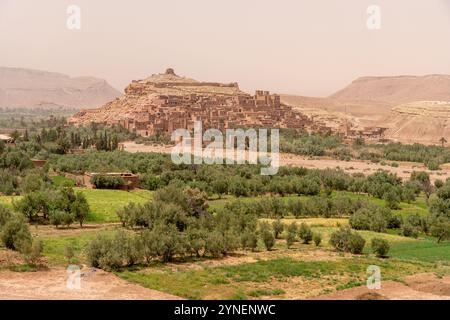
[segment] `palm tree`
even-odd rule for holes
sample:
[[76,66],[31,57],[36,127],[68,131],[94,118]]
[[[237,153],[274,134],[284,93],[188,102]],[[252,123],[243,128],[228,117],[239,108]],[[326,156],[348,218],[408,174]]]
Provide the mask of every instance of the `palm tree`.
[[442,146],[443,148],[446,142],[447,144],[447,141],[443,136],[439,141],[441,142]]

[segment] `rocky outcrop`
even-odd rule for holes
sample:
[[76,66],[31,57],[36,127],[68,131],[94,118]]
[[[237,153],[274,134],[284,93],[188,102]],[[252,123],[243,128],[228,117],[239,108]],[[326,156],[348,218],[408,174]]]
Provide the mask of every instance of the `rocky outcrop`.
[[179,128],[192,129],[194,121],[202,121],[204,128],[214,128],[223,129],[233,127],[266,127],[299,128],[309,123],[309,119],[305,116],[280,102],[280,96],[272,94],[266,91],[259,91],[253,96],[241,91],[237,83],[226,84],[211,82],[202,82],[176,75],[173,69],[168,69],[165,73],[153,75],[145,79],[132,82],[125,90],[124,95],[98,109],[83,110],[73,116],[68,122],[75,124],[83,124],[91,122],[97,122],[112,125],[120,125],[143,136],[151,135],[157,132],[170,132]]
[[6,68],[0,67],[0,107],[15,108],[31,108],[36,107],[53,108],[57,107],[64,108],[76,109],[97,107],[120,96],[120,92],[113,88],[104,80],[91,77],[75,77],[73,78],[63,74],[35,70],[15,68]]
[[414,143],[439,144],[442,137],[450,141],[450,102],[440,101],[421,101],[401,105],[394,107],[389,115],[384,119],[380,123],[389,128],[385,133],[386,138],[407,143]]

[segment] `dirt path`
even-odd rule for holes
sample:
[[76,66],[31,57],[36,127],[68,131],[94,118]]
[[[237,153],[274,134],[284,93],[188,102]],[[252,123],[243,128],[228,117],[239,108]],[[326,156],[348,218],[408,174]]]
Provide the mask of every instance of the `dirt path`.
[[20,299],[29,300],[92,300],[96,299],[107,300],[148,300],[161,299],[168,300],[181,299],[175,296],[154,290],[144,288],[138,285],[130,283],[102,270],[97,270],[85,269],[81,271],[80,289],[71,289],[67,287],[68,273],[64,268],[53,268],[48,270],[33,272],[22,272],[0,271],[0,300]]
[[450,300],[450,276],[439,278],[432,274],[427,273],[425,274],[417,274],[412,276],[406,277],[404,283],[393,281],[383,281],[380,290],[369,290],[366,286],[362,286],[344,290],[334,293],[311,298],[315,300],[347,300],[370,299],[406,300]]
[[[425,171],[429,173],[431,181],[433,182],[437,179],[440,179],[444,181],[450,176],[450,170],[449,166],[442,166],[442,170],[436,171],[429,171],[423,164],[417,163],[397,162],[400,166],[394,167],[373,163],[369,161],[360,160],[342,161],[328,158],[312,159],[305,157],[291,154],[281,153],[280,156],[280,166],[287,166],[304,167],[310,169],[340,168],[349,173],[362,173],[366,175],[372,174],[381,169],[394,173],[403,179],[409,179],[412,171]],[[171,153],[172,149],[172,146],[149,145],[137,144],[134,142],[124,142],[124,150],[133,153],[140,152]],[[246,159],[249,157],[246,154]]]

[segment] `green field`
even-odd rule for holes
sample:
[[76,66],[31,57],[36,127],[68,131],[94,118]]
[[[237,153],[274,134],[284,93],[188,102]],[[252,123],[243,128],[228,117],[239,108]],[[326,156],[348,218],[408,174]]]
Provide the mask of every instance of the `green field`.
[[88,216],[87,221],[90,222],[102,223],[109,222],[119,222],[118,218],[116,214],[117,210],[122,208],[131,202],[136,203],[145,203],[152,199],[152,192],[145,190],[135,190],[131,191],[113,190],[92,189],[80,188],[76,188],[76,190],[81,191],[85,196],[89,204],[91,212]]
[[[118,222],[119,220],[116,214],[117,210],[122,208],[131,202],[138,203],[144,203],[152,199],[152,192],[145,190],[135,190],[131,191],[115,190],[92,189],[82,188],[75,188],[75,190],[83,193],[88,201],[91,210],[85,222],[101,223]],[[12,208],[12,204],[13,200],[18,200],[21,196],[0,196],[0,203],[8,207]]]
[[[360,285],[364,284],[367,278],[366,270],[369,265],[377,265],[382,269],[383,280],[400,280],[405,276],[416,273],[431,271],[432,267],[428,264],[407,262],[386,259],[382,260],[363,256],[333,261],[303,261],[291,258],[282,258],[228,266],[199,268],[184,270],[176,270],[166,267],[137,270],[129,270],[115,273],[121,277],[149,288],[159,290],[190,299],[245,299],[263,295],[272,296],[283,299],[285,291],[294,290],[297,295],[310,296]],[[289,280],[302,277],[303,286],[299,286]],[[319,291],[313,292],[307,287],[311,285],[318,287]]]
[[[425,272],[434,272],[440,275],[450,274],[450,242],[438,244],[435,240],[427,239],[412,239],[397,235],[376,233],[369,231],[361,231],[362,236],[366,239],[366,247],[362,256],[343,257],[336,260],[331,257],[326,261],[308,261],[290,255],[296,252],[310,252],[314,255],[315,250],[329,250],[333,251],[328,243],[329,235],[337,228],[333,227],[312,227],[314,232],[320,232],[324,238],[319,248],[309,245],[296,244],[294,251],[286,250],[284,240],[279,240],[273,250],[283,257],[278,258],[234,265],[228,265],[213,267],[204,266],[201,261],[193,263],[197,267],[189,267],[183,268],[183,263],[172,266],[156,265],[152,267],[137,268],[116,272],[119,276],[127,280],[132,281],[149,288],[163,291],[190,299],[246,299],[264,297],[289,298],[289,291],[294,290],[297,295],[311,296],[340,290],[364,284],[367,278],[366,270],[369,265],[375,265],[381,268],[383,280],[393,280],[402,281],[402,278],[408,275]],[[371,239],[376,237],[388,240],[391,246],[388,259],[375,258],[371,253],[370,246]],[[294,279],[300,277],[305,289],[300,286],[295,287]],[[308,285],[322,290],[309,292]],[[262,244],[260,244],[257,251],[264,252]]]
[[85,249],[88,243],[96,237],[100,233],[111,233],[116,229],[116,225],[105,228],[100,229],[102,230],[85,228],[81,231],[74,234],[63,235],[65,229],[59,232],[51,235],[38,236],[37,238],[43,242],[44,246],[43,254],[51,265],[62,265],[64,266],[68,264],[65,258],[65,250],[67,246],[72,247],[76,258],[76,263],[85,264],[87,263],[85,256]]
[[[78,191],[81,191],[86,197],[90,206],[91,211],[87,218],[86,222],[103,223],[114,222],[118,222],[118,218],[116,214],[117,210],[132,202],[139,203],[144,203],[152,199],[152,192],[145,190],[136,190],[130,191],[78,188],[74,188]],[[428,211],[424,198],[420,197],[412,203],[400,203],[400,210],[394,210],[394,212],[402,214],[409,214],[416,213],[422,215],[426,215]],[[222,208],[227,204],[238,199],[245,203],[256,202],[264,197],[248,197],[238,198],[231,196],[226,196],[221,199],[213,199],[208,202],[210,210],[216,210]],[[385,206],[385,201],[362,194],[355,194],[347,192],[333,192],[332,197],[340,196],[348,196],[354,199],[366,199],[378,205]],[[12,201],[15,199],[20,199],[20,196],[0,196],[0,204],[4,204],[8,207],[12,207]],[[299,199],[306,200],[308,196],[301,196],[291,195],[279,198],[286,203],[291,199]],[[63,182],[72,181],[65,178],[57,177],[53,177],[56,183],[62,184]]]

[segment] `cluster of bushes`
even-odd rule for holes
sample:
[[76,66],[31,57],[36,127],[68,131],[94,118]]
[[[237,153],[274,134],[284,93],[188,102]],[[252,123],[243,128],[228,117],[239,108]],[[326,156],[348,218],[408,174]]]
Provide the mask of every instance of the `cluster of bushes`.
[[367,160],[374,162],[379,162],[383,160],[415,162],[423,163],[431,170],[438,170],[441,164],[450,162],[450,149],[442,146],[415,144],[410,145],[408,144],[394,143],[370,145],[366,145],[363,138],[356,139],[353,145],[349,146],[344,144],[341,137],[331,134],[309,134],[302,130],[286,129],[280,131],[280,150],[283,152],[309,156],[331,156],[340,160],[350,160],[355,157],[360,159]]
[[384,152],[384,157],[389,160],[398,161],[420,162],[426,165],[432,170],[437,170],[440,164],[450,162],[450,149],[440,146],[416,144],[411,145],[398,143],[390,143],[382,147]]
[[54,157],[51,162],[56,171],[76,173],[82,172],[127,171],[140,175],[141,181],[141,187],[152,190],[160,189],[172,183],[199,189],[205,192],[210,196],[216,195],[220,197],[227,194],[231,194],[238,197],[271,194],[277,194],[282,196],[291,194],[304,195],[317,195],[323,190],[328,194],[334,190],[366,193],[381,199],[385,199],[389,207],[396,209],[400,201],[413,201],[422,189],[419,182],[404,183],[394,174],[382,171],[366,177],[362,174],[349,174],[337,169],[320,170],[300,168],[282,167],[276,176],[260,176],[260,165],[210,165],[206,166],[194,165],[176,165],[171,162],[170,157],[166,155],[146,153],[127,153],[117,152],[91,152],[81,155],[67,155],[63,157]]
[[35,168],[27,152],[16,148],[8,147],[0,151],[0,192],[8,195],[17,194],[30,191],[31,190],[37,190],[45,185],[50,183],[47,173],[47,167],[41,168]]
[[280,218],[290,216],[295,216],[296,218],[307,217],[336,217],[347,216],[354,213],[360,208],[366,205],[366,201],[355,199],[345,196],[340,196],[333,198],[322,196],[316,196],[303,199],[289,199],[286,201],[280,197],[263,197],[258,200],[250,202],[244,202],[238,199],[225,205],[225,208],[230,211],[238,210],[242,207],[246,207],[246,210],[262,218]]
[[38,156],[47,158],[53,154],[65,154],[71,149],[79,149],[77,148],[87,149],[94,148],[98,150],[111,151],[116,150],[120,141],[128,139],[134,139],[136,136],[120,126],[116,126],[108,127],[93,123],[88,126],[80,127],[78,126],[68,127],[58,121],[48,122],[48,125],[39,129],[40,125],[27,129],[23,135],[18,135],[15,140],[18,148],[22,150],[26,150],[31,157]]
[[118,176],[112,176],[104,175],[98,174],[100,175],[95,175],[91,178],[91,182],[96,188],[101,189],[117,189],[125,185],[125,181],[122,177]]
[[69,226],[75,221],[79,222],[79,223],[82,228],[83,223],[89,212],[89,206],[86,199],[82,193],[76,192],[71,187],[62,187],[57,190],[48,189],[41,191],[31,192],[26,194],[19,200],[13,202],[13,206],[16,211],[23,214],[27,218],[29,222],[50,223],[57,227],[61,225]]
[[[353,254],[362,254],[366,243],[365,239],[361,235],[356,232],[352,231],[349,227],[340,227],[339,229],[332,233],[329,241],[332,246],[337,250],[343,252],[349,252]],[[389,242],[387,240],[380,238],[372,238],[371,244],[372,252],[374,253],[379,257],[386,257],[388,252],[390,248]]]
[[256,248],[258,238],[257,227],[257,217],[244,210],[233,212],[222,210],[213,215],[207,213],[206,194],[196,189],[189,188],[182,190],[175,185],[171,185],[156,192],[153,201],[143,205],[131,204],[122,210],[118,214],[124,226],[135,230],[135,232],[123,230],[112,236],[101,235],[88,246],[88,258],[91,264],[103,268],[117,268],[130,265],[144,261],[148,262],[155,259],[159,259],[165,262],[171,260],[175,257],[192,256],[211,256],[215,257],[227,254],[239,248],[252,249]]
[[302,242],[304,244],[308,244],[313,241],[316,246],[319,246],[322,240],[322,237],[320,233],[313,233],[310,227],[306,223],[302,223],[299,228],[298,228],[296,223],[291,223],[285,227],[287,235],[286,236],[286,244],[288,248],[296,241],[296,234]]
[[316,156],[322,156],[326,154],[326,151],[334,149],[342,144],[342,138],[335,135],[325,135],[310,133],[300,130],[286,129],[280,131],[280,151],[299,155]]
[[437,238],[438,242],[450,239],[450,179],[445,184],[439,188],[437,192],[430,200],[430,212],[427,218],[427,231],[433,236]]
[[330,243],[336,250],[344,252],[349,252],[353,254],[361,254],[363,250],[365,245],[365,241],[363,237],[356,232],[353,232],[350,228],[346,227],[341,227],[336,231],[331,234],[330,239]]
[[38,262],[43,250],[43,245],[41,241],[33,240],[27,224],[24,217],[13,212],[9,209],[0,205],[0,238],[1,242],[6,248],[20,252],[23,256],[26,262],[34,265]]
[[401,217],[397,215],[393,215],[390,209],[381,207],[370,203],[367,203],[350,216],[349,223],[352,228],[358,230],[368,230],[376,232],[384,232],[388,229],[393,229],[400,228],[402,223]]
[[154,193],[153,201],[145,204],[130,204],[117,212],[125,229],[113,234],[102,234],[89,244],[87,251],[87,257],[93,266],[109,269],[124,267],[139,263],[160,260],[164,262],[171,261],[174,257],[195,256],[200,257],[205,256],[216,257],[230,253],[240,248],[244,250],[256,250],[259,241],[270,251],[286,228],[288,248],[298,238],[307,244],[313,241],[319,246],[322,236],[313,233],[306,224],[302,224],[299,228],[294,224],[285,227],[279,219],[271,225],[263,222],[258,224],[258,215],[250,208],[241,202],[236,202],[212,214],[208,212],[206,203],[207,195],[198,189],[190,188],[181,189],[172,184]]

